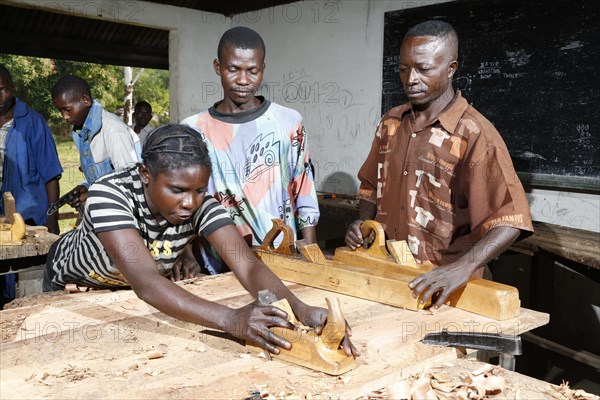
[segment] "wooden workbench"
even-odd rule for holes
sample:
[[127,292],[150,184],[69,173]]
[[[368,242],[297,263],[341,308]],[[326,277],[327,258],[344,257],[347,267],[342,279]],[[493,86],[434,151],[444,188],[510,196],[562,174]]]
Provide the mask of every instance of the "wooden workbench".
[[534,222],[534,233],[528,238],[512,245],[513,249],[529,250],[533,256],[540,251],[544,251],[555,256],[579,263],[595,269],[600,269],[600,233],[539,222]]
[[48,252],[50,247],[55,241],[59,239],[59,236],[48,232],[47,228],[39,226],[26,226],[26,236],[21,241],[21,245],[10,245],[0,244],[0,274],[16,272],[20,272],[25,269],[45,263],[45,257]]
[[[514,319],[497,321],[447,306],[433,312],[427,310],[414,312],[304,286],[289,284],[290,288],[303,300],[312,305],[325,306],[325,297],[338,297],[345,315],[353,329],[353,341],[362,352],[355,369],[343,375],[335,377],[279,361],[268,361],[247,349],[227,334],[170,318],[138,299],[132,291],[96,292],[17,299],[16,307],[0,312],[2,342],[0,346],[1,398],[245,398],[254,390],[267,390],[279,399],[288,394],[326,398],[355,398],[385,387],[433,365],[455,360],[459,353],[456,349],[428,346],[419,342],[423,335],[443,329],[518,334],[534,329],[549,322],[547,314],[525,309]],[[205,298],[233,307],[239,307],[253,300],[230,273],[222,275],[200,278],[184,285],[185,289]],[[148,352],[158,350],[166,354],[163,358],[149,359]]]

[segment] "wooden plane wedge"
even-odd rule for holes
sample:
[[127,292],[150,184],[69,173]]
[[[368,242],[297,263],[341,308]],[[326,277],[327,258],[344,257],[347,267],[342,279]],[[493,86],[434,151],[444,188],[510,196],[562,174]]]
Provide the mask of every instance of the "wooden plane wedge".
[[[288,313],[288,320],[294,325],[293,329],[274,327],[268,328],[271,332],[289,341],[292,345],[290,350],[280,348],[280,353],[270,355],[274,358],[296,364],[331,375],[340,375],[353,369],[356,365],[354,356],[347,356],[340,346],[346,332],[346,322],[341,310],[338,298],[325,298],[328,308],[327,322],[320,336],[312,328],[304,326],[299,323],[286,299],[279,300],[272,302],[266,302],[260,299],[275,297],[269,291],[264,290],[259,293],[259,303],[278,307]],[[256,344],[250,343],[246,346],[259,351]]]

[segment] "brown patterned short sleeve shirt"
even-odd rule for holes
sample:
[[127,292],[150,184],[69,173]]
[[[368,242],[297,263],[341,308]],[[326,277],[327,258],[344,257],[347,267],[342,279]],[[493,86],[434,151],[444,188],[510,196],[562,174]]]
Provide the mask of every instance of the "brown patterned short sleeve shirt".
[[419,130],[413,130],[410,103],[393,108],[380,120],[370,152],[358,175],[361,182],[359,198],[377,205],[377,220],[383,224],[388,238],[407,241],[418,262],[431,261],[435,266],[455,261],[471,249],[490,229],[500,226],[510,226],[522,230],[524,236],[533,231],[527,198],[515,171],[506,146],[499,133],[490,122],[473,108],[457,91],[454,99],[432,124]]

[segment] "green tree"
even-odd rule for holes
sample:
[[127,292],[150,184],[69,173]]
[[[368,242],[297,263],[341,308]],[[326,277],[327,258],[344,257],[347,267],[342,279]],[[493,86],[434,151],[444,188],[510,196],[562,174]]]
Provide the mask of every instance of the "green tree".
[[[90,85],[93,98],[97,100],[110,112],[114,112],[123,107],[124,93],[122,82],[123,78],[122,67],[116,66],[66,60],[58,60],[12,55],[0,54],[0,63],[4,64],[12,74],[17,91],[17,96],[43,115],[57,138],[69,136],[70,128],[51,103],[50,89],[61,76],[70,74],[79,76],[87,80]],[[168,86],[169,82],[168,71],[146,69],[136,84],[134,92],[134,101],[145,100],[152,104],[154,112],[160,124],[166,123],[169,119],[168,115],[169,101]]]
[[3,64],[11,73],[16,90],[16,96],[42,114],[47,120],[52,116],[59,117],[58,113],[54,108],[51,102],[51,96],[48,88],[50,84],[50,77],[55,73],[53,60],[41,58],[26,57],[22,56],[0,54],[0,64]]

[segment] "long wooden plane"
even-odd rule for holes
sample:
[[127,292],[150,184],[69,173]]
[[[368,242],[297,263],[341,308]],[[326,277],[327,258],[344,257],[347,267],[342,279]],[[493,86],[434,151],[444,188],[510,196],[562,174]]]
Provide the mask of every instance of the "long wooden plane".
[[[334,260],[327,260],[316,244],[301,246],[300,250],[305,257],[298,255],[289,255],[290,248],[294,248],[293,241],[294,235],[290,228],[281,220],[273,219],[274,226],[271,230],[277,233],[269,236],[269,243],[265,240],[259,248],[253,249],[258,258],[262,260],[280,279],[309,286],[314,287],[412,310],[420,309],[418,299],[413,298],[412,293],[408,286],[412,276],[392,271],[380,271],[376,274],[369,268],[364,266],[344,264]],[[283,234],[283,239],[279,247],[275,248],[272,242],[279,234]]]
[[[386,249],[385,234],[381,224],[375,221],[367,220],[361,226],[361,231],[364,237],[374,236],[373,244],[367,249],[360,247],[355,252],[346,247],[336,248],[333,259],[343,263],[351,263],[369,267],[374,271],[382,271],[393,270],[412,277],[411,280],[423,273],[430,271],[433,267],[431,263],[417,265],[405,241],[388,241]],[[520,303],[518,288],[484,279],[472,279],[462,288],[451,294],[447,300],[446,304],[481,315],[500,320],[510,319],[519,315]],[[395,256],[390,255],[387,248],[394,249]]]
[[[430,270],[433,266],[416,264],[405,242],[395,249],[398,258],[403,262],[399,263],[388,252],[385,243],[385,237],[381,225],[374,221],[367,221],[362,228],[363,236],[374,235],[373,244],[367,249],[352,251],[345,247],[336,249],[333,261],[326,259],[316,244],[300,246],[299,250],[305,258],[289,255],[293,244],[293,231],[280,220],[273,220],[274,226],[269,237],[270,242],[263,242],[262,246],[254,250],[256,255],[281,279],[412,310],[421,308],[418,299],[413,298],[412,293],[407,284],[421,274]],[[462,288],[452,293],[447,302],[451,306],[502,321],[519,315],[520,305],[518,290],[514,287],[483,279],[473,279]],[[280,234],[284,235],[281,245],[276,250],[271,242]]]

